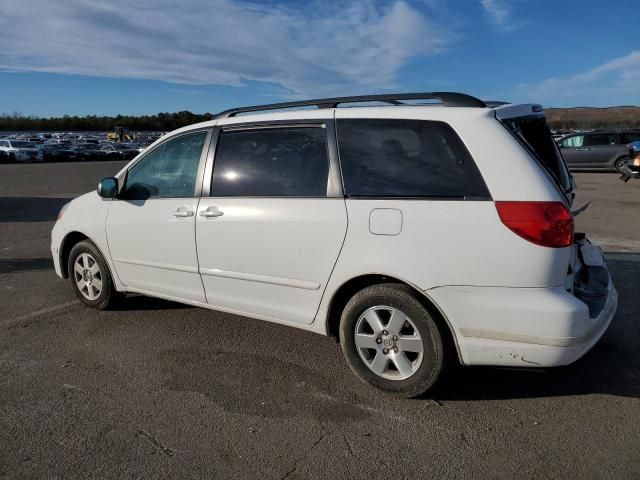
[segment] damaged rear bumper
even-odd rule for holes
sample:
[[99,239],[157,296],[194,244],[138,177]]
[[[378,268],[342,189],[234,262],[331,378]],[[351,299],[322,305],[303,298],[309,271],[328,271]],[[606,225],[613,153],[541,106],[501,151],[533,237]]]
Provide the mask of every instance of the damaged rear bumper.
[[[564,287],[542,288],[462,287],[439,287],[426,292],[441,308],[453,327],[461,360],[466,365],[485,365],[515,367],[550,367],[570,364],[586,354],[599,340],[608,328],[617,310],[618,295],[603,260],[599,262],[593,249],[587,246],[584,252],[590,251],[592,258],[585,260],[596,265],[586,265],[581,255],[577,261],[576,286],[581,285],[575,292]],[[579,274],[590,281],[580,283],[577,278]]]

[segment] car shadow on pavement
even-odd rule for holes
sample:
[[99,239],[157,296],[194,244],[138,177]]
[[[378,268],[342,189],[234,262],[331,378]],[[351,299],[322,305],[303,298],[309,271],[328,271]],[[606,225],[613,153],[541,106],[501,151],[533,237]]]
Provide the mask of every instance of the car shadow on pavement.
[[137,294],[127,294],[126,296],[118,301],[111,310],[118,311],[135,311],[168,310],[190,309],[195,307],[184,304],[167,300],[160,299]]
[[459,401],[509,399],[594,394],[600,394],[640,398],[640,357],[637,353],[640,336],[640,304],[637,300],[638,276],[640,269],[640,254],[636,253],[605,254],[614,283],[619,294],[618,310],[607,332],[591,351],[581,359],[569,366],[546,369],[516,369],[476,367],[453,369],[449,379],[431,396],[441,400]]
[[0,274],[13,273],[29,271],[40,271],[53,269],[53,263],[51,258],[30,258],[28,259],[0,259]]
[[40,222],[55,221],[59,211],[63,205],[71,200],[71,198],[45,197],[0,197],[0,223],[19,222]]

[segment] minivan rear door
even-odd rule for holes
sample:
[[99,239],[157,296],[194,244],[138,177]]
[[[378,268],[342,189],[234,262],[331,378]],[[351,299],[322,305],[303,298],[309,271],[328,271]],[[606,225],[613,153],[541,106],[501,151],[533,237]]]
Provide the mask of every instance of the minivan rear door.
[[614,168],[615,161],[617,157],[626,154],[626,147],[620,144],[619,134],[614,133],[596,132],[585,135],[586,159],[585,163],[587,167],[600,169],[607,168]]
[[322,120],[300,123],[250,124],[221,126],[214,139],[215,153],[205,174],[205,183],[196,218],[196,237],[199,268],[208,303],[215,308],[278,322],[310,324],[314,319],[327,283],[343,244],[347,226],[346,206],[339,186],[333,120]]

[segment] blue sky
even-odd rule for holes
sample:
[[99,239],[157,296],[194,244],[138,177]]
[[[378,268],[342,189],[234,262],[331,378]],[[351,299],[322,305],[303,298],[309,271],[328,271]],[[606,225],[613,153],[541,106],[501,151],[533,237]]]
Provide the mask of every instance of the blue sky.
[[486,99],[542,103],[546,106],[640,105],[640,45],[637,21],[639,3],[635,0],[602,1],[496,0],[303,1],[201,0],[3,0],[0,18],[0,112],[39,116],[139,114],[186,110],[211,113],[233,106],[326,96],[415,91],[462,91]]

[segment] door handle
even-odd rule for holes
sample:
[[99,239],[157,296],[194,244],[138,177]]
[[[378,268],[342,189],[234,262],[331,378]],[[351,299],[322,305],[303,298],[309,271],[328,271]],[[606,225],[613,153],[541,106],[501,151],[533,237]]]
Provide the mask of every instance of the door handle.
[[184,207],[179,207],[176,211],[172,212],[172,216],[177,217],[183,218],[184,217],[190,217],[194,215],[194,212]]
[[224,213],[224,212],[218,209],[218,207],[212,206],[210,207],[209,207],[205,210],[200,211],[199,215],[206,218],[215,217],[219,217],[225,214]]

